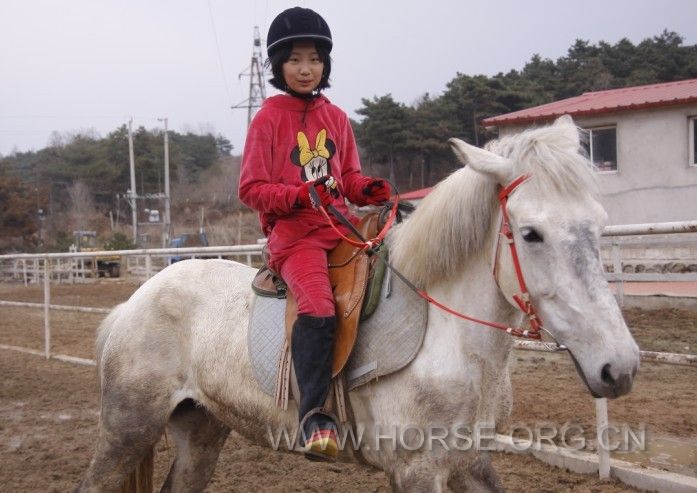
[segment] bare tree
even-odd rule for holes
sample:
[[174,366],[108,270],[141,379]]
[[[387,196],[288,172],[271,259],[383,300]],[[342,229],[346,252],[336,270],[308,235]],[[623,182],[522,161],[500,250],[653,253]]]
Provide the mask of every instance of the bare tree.
[[98,224],[100,217],[95,205],[92,193],[87,185],[81,181],[77,181],[70,185],[67,189],[70,200],[69,210],[68,212],[70,227],[74,230],[81,230],[94,229]]

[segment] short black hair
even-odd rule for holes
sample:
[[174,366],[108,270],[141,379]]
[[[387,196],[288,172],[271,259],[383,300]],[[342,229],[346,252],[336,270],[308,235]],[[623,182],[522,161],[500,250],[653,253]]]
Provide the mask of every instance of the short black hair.
[[[273,77],[268,81],[272,86],[287,93],[289,89],[283,76],[283,64],[289,60],[292,52],[293,43],[289,42],[275,49],[266,62],[267,67],[271,68]],[[320,59],[324,64],[322,77],[316,90],[320,91],[330,87],[329,79],[331,71],[331,61],[330,50],[321,43],[315,42],[315,46]]]

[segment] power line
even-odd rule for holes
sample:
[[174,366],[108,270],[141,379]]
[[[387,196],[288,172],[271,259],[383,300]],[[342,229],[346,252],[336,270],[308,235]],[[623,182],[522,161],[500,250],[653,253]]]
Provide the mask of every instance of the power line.
[[226,76],[222,59],[218,37],[211,4],[210,0],[206,3],[208,4],[209,16],[210,19],[214,37],[219,65],[220,70],[228,100],[230,103],[232,100],[231,93],[228,84]]

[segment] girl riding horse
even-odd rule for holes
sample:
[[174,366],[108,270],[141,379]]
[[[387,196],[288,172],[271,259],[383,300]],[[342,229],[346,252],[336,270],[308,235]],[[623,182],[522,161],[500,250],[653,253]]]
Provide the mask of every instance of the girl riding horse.
[[[359,206],[382,203],[390,197],[390,186],[384,180],[362,176],[358,153],[350,122],[345,113],[329,101],[320,91],[330,86],[332,35],[326,22],[317,12],[296,6],[279,14],[270,25],[267,41],[267,50],[273,75],[270,84],[286,93],[267,99],[250,125],[243,155],[239,191],[240,201],[258,211],[263,232],[267,236],[271,268],[282,276],[298,303],[298,317],[292,329],[291,353],[300,392],[299,413],[307,456],[332,460],[337,456],[336,425],[333,419],[322,407],[327,396],[331,378],[332,352],[336,323],[334,298],[328,274],[327,252],[339,244],[339,238],[316,208],[331,205],[350,218],[345,199]],[[309,193],[313,187],[321,203],[316,203]]]

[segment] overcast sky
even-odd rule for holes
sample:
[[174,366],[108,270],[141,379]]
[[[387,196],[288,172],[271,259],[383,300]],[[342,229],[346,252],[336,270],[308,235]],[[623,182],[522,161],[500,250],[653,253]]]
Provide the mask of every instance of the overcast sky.
[[614,43],[626,36],[635,44],[666,29],[680,33],[688,44],[697,44],[697,0],[478,1],[356,0],[345,1],[211,0],[0,0],[0,154],[45,147],[53,130],[63,133],[92,129],[103,136],[133,117],[134,126],[158,127],[157,117],[168,117],[170,128],[179,131],[213,131],[229,138],[239,153],[243,147],[246,125],[246,111],[229,109],[248,97],[249,79],[237,77],[250,63],[254,25],[259,25],[263,38],[274,15],[296,4],[320,11],[330,25],[334,39],[332,86],[325,94],[353,117],[363,98],[390,93],[398,100],[411,105],[422,93],[440,94],[456,73],[491,75],[523,67],[534,53],[553,60],[564,55],[576,38]]

